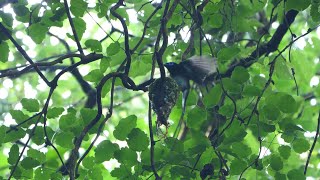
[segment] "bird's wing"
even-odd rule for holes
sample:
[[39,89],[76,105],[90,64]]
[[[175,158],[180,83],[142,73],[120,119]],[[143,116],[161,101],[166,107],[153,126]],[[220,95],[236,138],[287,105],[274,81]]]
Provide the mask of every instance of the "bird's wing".
[[180,63],[186,70],[190,78],[191,79],[200,84],[203,82],[206,77],[216,72],[217,72],[217,63],[215,58],[206,56],[193,56],[187,60]]
[[216,58],[207,56],[192,56],[194,57],[190,57],[188,60],[191,64],[193,67],[198,68],[205,72],[207,74],[211,74],[216,72],[217,70],[217,62]]

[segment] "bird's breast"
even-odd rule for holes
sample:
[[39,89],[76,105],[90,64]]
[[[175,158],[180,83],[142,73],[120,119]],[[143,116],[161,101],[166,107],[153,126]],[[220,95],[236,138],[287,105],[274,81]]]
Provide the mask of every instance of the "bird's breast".
[[187,90],[185,89],[189,89],[189,79],[183,76],[176,75],[176,76],[173,77],[173,78],[177,83],[180,87],[182,91]]

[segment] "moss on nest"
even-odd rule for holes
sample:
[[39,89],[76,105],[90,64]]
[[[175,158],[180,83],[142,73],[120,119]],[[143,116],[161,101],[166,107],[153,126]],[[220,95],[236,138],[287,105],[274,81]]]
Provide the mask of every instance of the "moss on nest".
[[163,124],[163,125],[168,126],[167,120],[169,116],[171,111],[175,104],[178,98],[180,89],[176,81],[169,77],[167,77],[163,79],[160,78],[155,80],[149,87],[149,98],[151,102],[152,108],[157,115],[157,125],[159,126]]

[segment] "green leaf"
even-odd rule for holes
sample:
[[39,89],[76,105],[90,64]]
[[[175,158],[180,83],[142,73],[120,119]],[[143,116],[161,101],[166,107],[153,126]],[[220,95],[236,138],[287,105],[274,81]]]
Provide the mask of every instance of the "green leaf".
[[10,28],[11,27],[13,26],[13,18],[11,13],[4,13],[2,10],[0,13],[0,17],[2,22],[0,23],[2,23],[6,26]]
[[26,133],[22,128],[18,128],[18,130],[15,130],[14,133],[10,133],[6,134],[4,141],[5,143],[8,142],[13,142],[23,138],[26,134]]
[[62,107],[54,107],[49,109],[48,108],[47,117],[47,118],[51,119],[59,117],[64,111],[64,108]]
[[261,94],[261,90],[255,86],[251,85],[246,85],[244,88],[243,93],[241,93],[245,96],[251,97],[255,96],[259,96]]
[[17,16],[24,16],[29,14],[30,13],[28,8],[24,5],[17,4],[19,5],[14,5],[13,8],[14,11]]
[[21,111],[19,110],[12,110],[11,108],[10,113],[13,119],[15,119],[17,123],[20,123],[24,121],[30,117],[26,115]]
[[281,79],[290,80],[292,79],[292,75],[290,70],[287,65],[285,60],[283,59],[278,59],[280,60],[276,61],[275,69],[275,73],[278,78]]
[[84,20],[80,18],[76,18],[78,17],[74,18],[73,19],[74,24],[79,40],[81,40],[84,33],[86,29],[86,24]]
[[196,129],[200,129],[200,128],[202,124],[207,118],[207,111],[197,106],[196,107],[189,111],[186,122],[188,127],[191,128]]
[[310,146],[309,143],[306,139],[298,138],[300,139],[295,139],[292,144],[293,148],[294,151],[298,153],[302,153],[307,151],[307,149],[308,151]]
[[275,180],[286,180],[286,175],[285,174],[281,174],[278,172],[276,172],[275,177],[274,176]]
[[127,166],[127,167],[131,167],[137,164],[138,163],[137,158],[137,153],[134,151],[128,148],[123,148],[120,150],[118,150],[114,152],[114,156],[118,161],[118,162]]
[[38,168],[35,170],[35,174],[34,179],[41,180],[39,179],[44,180],[49,180],[51,178],[50,175],[52,172],[53,171],[49,169],[44,167],[40,167],[42,168]]
[[239,94],[241,91],[241,85],[237,83],[230,78],[223,78],[222,81],[222,83],[225,89],[226,90],[232,93]]
[[8,163],[12,165],[16,165],[15,164],[19,157],[19,149],[18,145],[15,144],[11,146],[8,159]]
[[292,96],[288,94],[284,94],[283,96],[282,94],[278,100],[278,104],[277,104],[280,110],[285,113],[293,113],[295,112],[297,108],[297,104],[295,100]]
[[108,56],[111,56],[117,54],[120,50],[120,46],[119,42],[114,42],[110,44],[107,48],[107,52]]
[[34,159],[35,160],[39,161],[40,163],[44,163],[46,160],[46,155],[43,153],[37,150],[33,149],[29,149],[27,153],[28,157],[30,157]]
[[101,73],[100,69],[95,69],[91,71],[85,76],[84,75],[84,79],[91,82],[98,82],[103,78],[103,74]]
[[62,115],[59,120],[59,128],[64,131],[69,131],[73,128],[74,128],[79,125],[78,119],[76,117],[74,113],[69,113],[65,115]]
[[238,159],[233,159],[235,160],[231,161],[230,170],[230,174],[233,175],[238,175],[247,167],[247,163],[245,161]]
[[25,109],[30,112],[38,112],[39,110],[39,104],[38,100],[34,99],[30,99],[24,98],[21,101],[21,103],[24,109]]
[[51,13],[47,11],[48,15],[47,15],[49,20],[47,20],[51,22],[50,23],[54,22],[57,23],[64,21],[63,20],[67,18],[66,12],[65,8],[60,8],[56,10]]
[[219,61],[228,61],[233,59],[231,58],[234,58],[240,51],[240,49],[234,46],[232,47],[224,48],[219,51],[217,56]]
[[[44,137],[44,133],[43,128],[39,127],[40,128],[36,128],[35,132],[32,138],[32,140],[35,144],[40,145],[42,145],[45,141]],[[31,134],[31,131],[27,132],[30,134]]]
[[103,98],[108,94],[106,93],[110,92],[112,83],[112,81],[107,81],[104,85],[102,89],[101,95]]
[[209,18],[208,24],[213,28],[220,28],[223,24],[223,16],[220,14],[212,14],[214,15],[210,16],[210,20]]
[[267,119],[271,120],[275,120],[280,116],[280,112],[278,108],[275,106],[271,104],[269,104],[265,105],[262,109],[263,114]]
[[254,76],[252,80],[254,86],[255,85],[257,88],[262,89],[263,89],[267,81],[265,78],[258,75],[257,75],[255,76]]
[[82,163],[83,166],[88,169],[92,169],[94,167],[95,163],[95,158],[91,156],[87,157],[86,156]]
[[33,168],[29,169],[21,169],[22,171],[22,173],[20,177],[24,177],[26,179],[33,179],[33,173],[34,175],[33,170]]
[[248,157],[252,152],[251,148],[245,144],[238,142],[234,142],[236,143],[232,143],[232,151],[240,157],[243,158]]
[[267,123],[260,122],[261,129],[266,132],[274,132],[276,128],[275,129],[275,125],[265,124]]
[[88,172],[89,179],[99,180],[103,180],[104,179],[103,177],[101,168],[100,168],[96,166],[94,166],[93,169]]
[[119,168],[115,168],[112,172],[111,170],[111,175],[112,177],[116,177],[118,179],[130,179],[130,177],[133,177],[131,171],[128,171],[127,167],[125,165],[121,164]]
[[287,159],[290,157],[291,151],[291,147],[290,146],[282,145],[283,146],[279,146],[278,149],[279,152],[282,158]]
[[166,145],[169,150],[170,148],[170,151],[174,151],[179,153],[183,153],[184,151],[184,145],[182,141],[172,137],[167,137],[165,140]]
[[218,104],[220,100],[222,93],[221,85],[217,84],[219,85],[215,85],[214,87],[210,89],[208,93],[204,95],[203,102],[204,104],[207,108],[212,107]]
[[70,9],[73,15],[77,17],[82,17],[84,14],[87,8],[88,4],[82,0],[71,0],[70,2],[71,6]]
[[98,52],[102,52],[102,47],[101,43],[97,40],[93,39],[90,39],[85,42],[86,47],[91,49],[91,51]]
[[119,150],[119,146],[116,144],[115,144],[108,140],[104,140],[99,144],[95,150],[95,162],[97,163],[101,163],[105,161],[107,161],[114,157],[114,152],[117,150]]
[[292,9],[299,11],[302,11],[309,7],[309,6],[311,2],[311,0],[302,0],[304,1],[298,0],[287,0],[286,3],[286,11]]
[[114,137],[118,139],[123,141],[126,140],[126,139],[128,135],[131,131],[132,129],[136,127],[137,123],[137,117],[135,115],[131,115],[123,119],[121,119],[113,132]]
[[275,170],[276,171],[278,171],[282,169],[283,167],[283,162],[281,158],[279,156],[275,155],[271,155],[270,164],[271,168]]
[[29,26],[28,30],[28,34],[31,38],[36,44],[41,44],[42,42],[45,38],[48,31],[48,27],[43,25],[39,23],[35,23],[37,24],[31,24],[33,25]]
[[50,176],[50,180],[59,180],[63,179],[63,174],[62,176],[61,172],[54,172],[56,173],[51,173]]
[[184,142],[184,148],[186,153],[191,156],[192,155],[201,153],[205,151],[207,147],[211,146],[210,145],[210,142],[208,138],[201,132],[197,130],[190,129],[190,138]]
[[103,73],[108,69],[106,68],[110,67],[110,64],[111,58],[109,57],[103,57],[100,61],[100,69],[101,73]]
[[227,138],[224,141],[225,144],[228,144],[234,142],[238,142],[240,141],[248,134],[243,127],[242,125],[241,127],[239,122],[233,122],[228,130],[225,134]]
[[129,148],[135,151],[142,151],[147,149],[149,144],[149,140],[146,134],[141,130],[137,128],[134,128],[128,135],[127,143],[128,143]]
[[0,41],[1,42],[0,45],[0,61],[4,63],[8,61],[9,53],[9,47],[7,43],[3,41],[2,42]]
[[28,157],[24,158],[21,162],[21,166],[25,169],[31,169],[36,167],[40,165],[40,162],[35,159],[30,157]]
[[319,22],[320,20],[320,19],[319,4],[312,4],[310,9],[310,13],[311,17],[314,22]]
[[150,65],[145,63],[142,61],[133,61],[132,65],[132,69],[129,74],[131,78],[132,77],[135,77],[145,75],[149,72],[149,69]]
[[305,180],[306,178],[303,173],[303,172],[302,168],[301,170],[295,169],[291,169],[293,170],[290,170],[287,174],[288,179],[291,180],[291,179],[294,180],[292,179],[297,180]]
[[71,132],[62,132],[58,134],[57,134],[55,138],[55,140],[56,144],[60,146],[65,148],[72,149],[74,146],[73,142],[74,136],[75,135]]
[[191,171],[189,171],[186,167],[174,166],[172,168],[171,166],[170,172],[172,177],[179,177],[181,176],[187,178],[193,179],[195,177],[194,174],[191,173]]
[[232,73],[232,77],[231,75],[232,80],[234,80],[236,82],[241,83],[239,84],[246,82],[249,78],[250,76],[246,68],[239,66],[237,66]]
[[5,140],[7,127],[5,126],[0,126],[0,146],[1,148],[2,144],[4,141]]

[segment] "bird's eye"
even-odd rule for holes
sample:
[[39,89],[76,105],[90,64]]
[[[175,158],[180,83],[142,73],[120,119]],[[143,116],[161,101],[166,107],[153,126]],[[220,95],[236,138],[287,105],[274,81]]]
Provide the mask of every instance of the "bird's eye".
[[172,66],[176,63],[172,62],[165,63],[169,66]]

